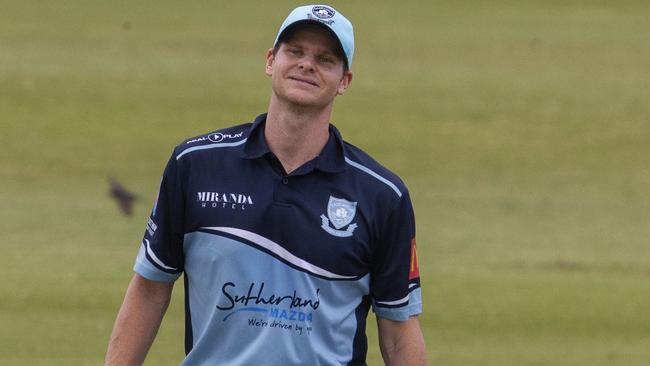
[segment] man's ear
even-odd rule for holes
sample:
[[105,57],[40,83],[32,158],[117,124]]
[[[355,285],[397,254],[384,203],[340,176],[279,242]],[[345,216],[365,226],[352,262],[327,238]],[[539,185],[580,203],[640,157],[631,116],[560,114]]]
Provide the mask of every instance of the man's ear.
[[275,49],[271,48],[267,51],[266,60],[265,73],[268,77],[272,75],[273,67],[272,69],[274,58],[274,50]]
[[352,81],[353,75],[351,71],[347,69],[344,74],[340,82],[337,90],[337,94],[340,95],[344,94],[345,92],[349,87]]

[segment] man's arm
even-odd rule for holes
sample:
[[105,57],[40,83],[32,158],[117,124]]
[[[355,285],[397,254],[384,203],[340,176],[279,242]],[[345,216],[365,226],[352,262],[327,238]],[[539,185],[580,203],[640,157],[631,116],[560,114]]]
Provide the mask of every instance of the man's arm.
[[125,298],[117,317],[112,333],[105,361],[106,366],[142,365],[146,355],[155,337],[171,298],[173,283],[154,282],[135,274],[129,284]]
[[377,317],[379,340],[381,353],[386,366],[424,366],[427,364],[424,340],[420,327],[418,318],[414,316],[403,322]]

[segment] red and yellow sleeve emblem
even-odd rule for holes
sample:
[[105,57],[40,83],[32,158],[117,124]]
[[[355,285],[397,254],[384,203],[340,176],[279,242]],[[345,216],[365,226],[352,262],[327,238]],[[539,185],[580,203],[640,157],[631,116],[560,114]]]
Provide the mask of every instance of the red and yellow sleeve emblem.
[[414,279],[419,278],[419,272],[418,259],[416,251],[416,240],[414,236],[411,241],[411,257],[410,261],[409,280],[413,280]]

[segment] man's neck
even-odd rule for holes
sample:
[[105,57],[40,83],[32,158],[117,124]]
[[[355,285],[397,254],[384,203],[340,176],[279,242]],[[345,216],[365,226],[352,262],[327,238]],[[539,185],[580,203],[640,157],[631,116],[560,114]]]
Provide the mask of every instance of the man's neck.
[[265,137],[269,148],[279,160],[286,172],[290,173],[312,159],[319,155],[329,139],[329,121],[331,113],[331,106],[322,110],[317,110],[302,108],[286,108],[278,103],[272,102],[269,107],[265,128]]

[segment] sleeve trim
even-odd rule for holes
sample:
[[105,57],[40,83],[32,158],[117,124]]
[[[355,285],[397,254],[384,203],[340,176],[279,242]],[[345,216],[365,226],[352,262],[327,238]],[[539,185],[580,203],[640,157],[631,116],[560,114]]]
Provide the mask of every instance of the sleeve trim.
[[402,193],[396,185],[372,170],[365,166],[361,164],[350,159],[346,155],[345,161],[350,165],[368,174],[390,187],[401,199]]
[[147,258],[151,260],[156,266],[160,267],[165,270],[177,272],[178,270],[177,268],[171,267],[166,265],[157,257],[153,251],[150,246],[150,243],[148,239],[144,239],[143,243],[144,247],[145,245]]
[[400,306],[408,303],[409,299],[409,295],[408,295],[403,298],[398,300],[392,301],[376,301],[377,306],[378,305],[391,306]]

